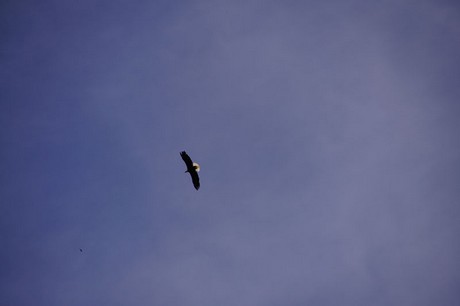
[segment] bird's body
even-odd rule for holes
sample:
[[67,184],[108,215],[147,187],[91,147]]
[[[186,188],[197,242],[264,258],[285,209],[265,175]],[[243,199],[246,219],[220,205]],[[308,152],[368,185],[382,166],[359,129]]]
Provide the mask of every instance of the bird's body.
[[198,173],[200,171],[200,167],[197,163],[193,163],[191,159],[185,151],[182,151],[180,154],[186,165],[187,169],[185,172],[190,174],[192,179],[193,184],[196,190],[200,189],[200,185]]

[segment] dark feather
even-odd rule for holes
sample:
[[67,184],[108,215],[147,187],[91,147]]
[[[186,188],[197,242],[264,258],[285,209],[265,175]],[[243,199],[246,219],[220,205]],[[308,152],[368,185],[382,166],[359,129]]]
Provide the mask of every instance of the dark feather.
[[187,169],[192,168],[193,168],[193,163],[191,159],[185,151],[182,151],[180,154],[185,163],[187,167]]
[[197,172],[193,165],[193,163],[191,159],[185,151],[182,151],[180,154],[186,165],[187,169],[187,171],[191,176],[193,184],[196,190],[198,190],[200,186],[199,177]]
[[199,177],[197,172],[195,171],[191,172],[190,173],[192,180],[194,186],[196,190],[198,190],[200,186]]

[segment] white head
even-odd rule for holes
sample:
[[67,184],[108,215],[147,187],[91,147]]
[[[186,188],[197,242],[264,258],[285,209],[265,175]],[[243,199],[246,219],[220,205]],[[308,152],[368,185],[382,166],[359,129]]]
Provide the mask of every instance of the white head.
[[193,166],[197,173],[198,172],[200,171],[200,167],[198,163],[193,163]]

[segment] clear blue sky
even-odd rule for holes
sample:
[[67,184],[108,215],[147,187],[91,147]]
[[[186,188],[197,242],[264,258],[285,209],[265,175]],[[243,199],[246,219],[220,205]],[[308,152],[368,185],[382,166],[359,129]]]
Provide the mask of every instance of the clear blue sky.
[[[121,305],[272,306],[279,305],[460,305],[460,263],[460,6],[451,1],[67,1],[3,1],[0,7],[0,305]],[[201,165],[201,190],[195,191],[178,152],[185,150]]]

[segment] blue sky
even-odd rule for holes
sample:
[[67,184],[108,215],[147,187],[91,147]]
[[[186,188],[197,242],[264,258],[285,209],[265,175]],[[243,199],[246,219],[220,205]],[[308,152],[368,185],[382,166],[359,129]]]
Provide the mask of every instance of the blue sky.
[[[0,93],[1,194],[0,217],[0,305],[459,305],[460,172],[460,83],[460,9],[453,1],[221,1],[47,1],[10,1],[1,4]],[[185,150],[201,165],[201,190],[195,191],[178,152]]]

